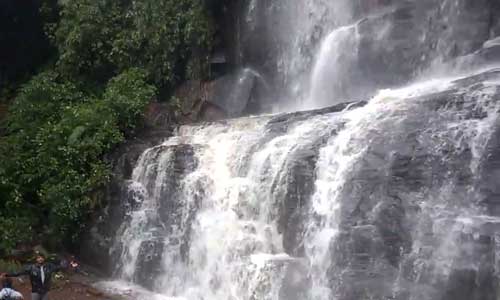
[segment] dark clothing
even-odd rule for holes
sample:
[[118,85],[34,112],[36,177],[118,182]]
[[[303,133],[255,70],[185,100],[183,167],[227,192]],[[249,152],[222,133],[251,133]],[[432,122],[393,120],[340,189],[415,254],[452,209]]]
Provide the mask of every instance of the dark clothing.
[[48,298],[48,294],[42,294],[32,293],[31,296],[31,300],[49,300]]
[[[59,271],[62,269],[62,266],[58,266],[50,263],[46,263],[41,266],[35,264],[26,266],[21,272],[7,274],[7,277],[15,277],[25,275],[29,275],[32,287],[32,293],[35,293],[43,295],[49,291],[51,283],[52,274]],[[42,266],[43,267],[43,277],[42,275]],[[42,282],[42,277],[44,278]]]

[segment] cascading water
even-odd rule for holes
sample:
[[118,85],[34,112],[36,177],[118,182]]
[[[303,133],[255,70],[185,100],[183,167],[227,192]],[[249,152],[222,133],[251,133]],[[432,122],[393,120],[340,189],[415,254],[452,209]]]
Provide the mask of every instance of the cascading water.
[[[490,214],[482,201],[481,182],[483,165],[489,154],[488,144],[497,131],[500,88],[500,70],[485,73],[488,79],[436,80],[398,90],[383,91],[367,103],[289,115],[255,117],[205,125],[182,127],[176,135],[160,145],[145,152],[138,163],[130,187],[137,196],[138,204],[130,209],[129,219],[123,225],[117,239],[122,255],[119,278],[148,285],[159,295],[189,299],[491,299],[496,287],[495,255],[500,245],[493,231],[500,219]],[[459,284],[467,284],[472,291],[468,298],[458,297],[454,289],[460,289]]]
[[[342,102],[348,101],[350,95],[344,92],[344,86],[349,84],[345,81],[353,78],[347,74],[353,74],[356,70],[354,63],[357,59],[359,43],[359,36],[357,30],[357,26],[345,26],[337,29],[327,36],[320,49],[317,61],[312,71],[311,84],[311,94],[308,100],[305,104],[309,107],[323,107],[335,101]],[[343,51],[347,48],[350,51]]]
[[[168,167],[173,165],[172,160],[176,148],[187,143],[197,145],[193,159],[202,162],[199,167],[185,177],[177,188],[179,205],[188,207],[193,200],[193,192],[204,194],[197,208],[196,217],[191,224],[183,224],[191,227],[190,248],[185,250],[165,242],[165,250],[162,254],[162,262],[155,261],[164,267],[157,275],[154,286],[156,290],[172,296],[182,296],[188,299],[231,299],[237,297],[260,299],[275,299],[279,296],[281,275],[274,273],[285,265],[296,263],[295,259],[284,253],[282,238],[278,231],[278,221],[280,217],[280,202],[287,192],[282,182],[288,180],[287,168],[294,153],[328,135],[337,125],[335,119],[320,115],[314,119],[301,122],[287,129],[287,133],[275,132],[275,128],[266,128],[267,118],[235,120],[226,125],[181,128],[179,135],[169,140],[163,145],[147,151],[142,157],[134,173],[134,180],[130,185],[140,196],[142,203],[130,216],[130,222],[124,224],[124,232],[119,242],[124,246],[121,277],[125,280],[133,279],[137,257],[141,255],[140,244],[151,237],[150,232],[158,232],[157,227],[165,230],[166,224],[158,225],[158,191],[162,190],[162,181],[168,176],[175,176]],[[144,194],[148,186],[153,189],[152,195]],[[175,231],[185,232],[186,228],[176,226]]]
[[[330,4],[317,22],[339,15],[341,6],[349,10],[344,19],[330,22],[325,28],[331,31],[319,46],[311,69],[305,108],[333,106],[315,110],[236,119],[182,127],[163,143],[144,152],[138,161],[127,188],[126,215],[116,235],[112,254],[119,257],[114,280],[100,285],[136,299],[241,300],[369,300],[493,300],[498,298],[500,241],[500,189],[496,184],[500,170],[500,69],[492,67],[488,60],[498,46],[494,37],[488,37],[476,50],[469,44],[451,51],[444,41],[456,40],[455,31],[439,27],[444,33],[443,38],[425,31],[434,20],[436,0],[410,1],[394,4],[390,1],[360,1]],[[398,79],[406,83],[435,62],[457,66],[451,52],[470,55],[477,60],[467,66],[467,74],[424,80],[398,88],[366,92],[377,87],[396,85]],[[404,22],[419,41],[409,40],[400,30]],[[351,102],[353,95],[375,94],[369,101]],[[438,10],[442,15],[450,10],[450,1],[446,1]],[[257,15],[259,1],[251,1],[250,13]],[[408,56],[391,59],[402,48]],[[427,23],[408,24],[412,16]],[[421,46],[410,47],[430,40],[429,50]],[[385,72],[376,73],[384,62],[388,65]],[[471,73],[472,67],[491,66]],[[366,16],[374,6],[377,14]],[[473,53],[458,53],[470,47]],[[454,21],[457,12],[453,12],[449,19]],[[307,1],[321,6],[324,2]]]

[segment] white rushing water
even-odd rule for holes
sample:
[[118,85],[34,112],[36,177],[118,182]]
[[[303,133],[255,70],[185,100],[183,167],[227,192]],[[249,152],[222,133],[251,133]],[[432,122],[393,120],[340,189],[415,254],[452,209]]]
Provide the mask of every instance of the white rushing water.
[[[341,230],[342,207],[349,198],[356,199],[349,189],[363,164],[378,144],[395,145],[406,135],[408,123],[421,122],[412,119],[412,115],[422,113],[425,101],[420,96],[434,94],[453,88],[452,79],[430,81],[397,90],[383,90],[363,107],[343,112],[320,115],[298,120],[277,131],[269,124],[272,116],[237,119],[219,123],[182,127],[177,134],[160,145],[145,152],[137,164],[130,187],[137,196],[137,206],[129,212],[129,221],[124,223],[118,241],[122,248],[121,266],[118,273],[121,280],[134,281],[139,270],[142,242],[159,239],[161,246],[161,259],[155,263],[160,269],[152,285],[154,295],[133,287],[134,299],[284,299],[282,288],[288,273],[293,272],[297,282],[306,282],[304,293],[308,299],[335,299],[337,291],[330,284],[336,238]],[[432,192],[419,192],[411,197],[420,211],[413,233],[413,249],[404,260],[424,276],[432,263],[434,280],[445,278],[461,258],[460,242],[456,239],[465,231],[476,232],[488,217],[475,202],[453,203],[450,198],[476,197],[472,188],[464,190],[445,174],[444,186],[428,187]],[[428,130],[420,133],[425,145],[438,152],[450,147],[456,149],[471,148],[470,171],[475,174],[497,119],[498,105],[490,100],[497,87],[493,86],[470,94],[471,103],[488,114],[483,119],[465,119],[466,110],[437,111],[435,116],[428,118]],[[303,242],[304,254],[300,258],[287,254],[283,246],[283,236],[279,228],[280,206],[290,187],[283,183],[289,181],[295,154],[322,139],[326,139],[318,150],[314,188],[304,222]],[[181,176],[176,165],[176,148],[191,144],[194,155],[180,158],[198,162],[193,170]],[[180,212],[172,211],[168,213],[180,216],[181,221],[169,226],[160,216],[161,201],[174,201],[180,205]],[[165,183],[168,178],[179,176],[174,199],[165,198]],[[426,238],[430,233],[441,242],[433,247],[431,256],[422,256],[422,249],[429,249]],[[122,281],[115,281],[103,285],[125,294],[132,292]],[[394,294],[401,291],[401,273],[394,283]],[[180,247],[182,238],[189,241],[187,248]],[[380,177],[386,172],[382,167]]]
[[[275,195],[282,192],[272,184],[285,176],[287,160],[291,152],[315,138],[318,133],[331,131],[336,124],[335,119],[328,116],[321,116],[289,128],[288,133],[272,139],[256,148],[262,137],[266,118],[230,121],[229,125],[222,124],[205,127],[182,127],[179,135],[165,142],[165,146],[174,147],[180,143],[203,145],[194,155],[201,163],[196,170],[183,179],[179,201],[186,206],[193,198],[191,194],[196,191],[203,190],[204,197],[193,224],[188,262],[182,262],[179,250],[166,243],[162,264],[164,269],[162,276],[155,283],[156,290],[165,295],[185,297],[189,299],[228,299],[237,298],[277,299],[279,291],[281,277],[275,272],[294,259],[283,253],[281,237],[277,231],[278,205]],[[134,173],[134,182],[129,186],[139,192],[146,190],[148,186],[154,186],[152,195],[146,195],[139,209],[131,213],[131,220],[121,236],[120,243],[126,246],[122,257],[123,265],[121,275],[123,280],[131,280],[134,273],[142,242],[152,237],[151,231],[155,231],[158,215],[157,191],[161,190],[163,176],[173,176],[168,167],[172,160],[172,147],[158,156],[152,155],[153,149],[142,156]],[[157,168],[157,176],[151,176],[151,165]],[[186,228],[178,228],[181,232]]]
[[[325,37],[334,29],[352,23],[352,0],[302,0],[298,1],[276,0],[271,2],[259,1],[248,1],[246,15],[245,28],[253,36],[263,37],[267,35],[273,49],[269,55],[274,56],[275,60],[269,63],[273,64],[272,68],[276,70],[278,82],[285,90],[280,90],[283,103],[278,103],[280,111],[290,111],[300,109],[304,102],[310,87],[309,78],[316,59],[316,53]],[[264,26],[266,33],[260,32]],[[258,45],[264,47],[267,45]],[[248,45],[252,47],[256,45]]]
[[[500,236],[492,236],[493,254],[485,250],[485,229],[500,223],[483,204],[483,191],[479,188],[485,160],[489,158],[488,146],[497,133],[500,83],[499,77],[467,84],[456,81],[477,73],[453,78],[427,78],[400,88],[380,90],[365,104],[357,104],[341,111],[258,116],[180,127],[172,137],[143,153],[136,165],[127,187],[132,200],[126,204],[127,215],[117,234],[113,251],[120,254],[114,281],[99,283],[100,287],[132,299],[239,300],[449,300],[453,299],[453,285],[481,284],[481,276],[499,273],[496,266],[500,252]],[[288,8],[284,14],[302,17],[295,27],[275,29],[296,34],[287,37],[291,49],[284,49],[278,64],[296,91],[297,101],[307,99],[298,109],[302,110],[351,101],[344,84],[359,72],[358,57],[362,44],[358,24],[352,25],[351,3],[344,1],[311,1]],[[257,26],[259,1],[250,1],[246,21]],[[305,36],[317,39],[308,50],[315,49],[313,57],[302,53]],[[237,101],[244,88],[236,86],[230,100]],[[499,42],[492,38],[483,47],[495,47]],[[318,33],[317,24],[325,20],[330,20]],[[298,106],[290,105],[282,111],[294,111]],[[254,71],[245,69],[242,80]],[[474,274],[463,280],[461,273]]]
[[412,97],[417,97],[423,94],[446,90],[449,86],[450,80],[436,80],[398,90],[388,90],[382,91],[364,107],[347,112],[342,116],[346,121],[345,127],[338,135],[331,138],[326,146],[321,149],[317,165],[316,189],[312,199],[312,208],[311,215],[316,217],[308,226],[305,239],[307,257],[309,258],[313,285],[311,289],[312,299],[316,300],[325,299],[332,299],[333,295],[329,287],[327,272],[332,258],[331,249],[339,230],[341,200],[350,195],[345,195],[344,190],[356,174],[355,169],[356,165],[369,152],[371,140],[375,138],[373,132],[380,132],[387,123],[394,121],[394,114],[403,111],[416,104],[406,101]]
[[344,89],[345,80],[349,78],[347,75],[353,72],[357,59],[359,43],[359,35],[357,29],[357,25],[339,27],[329,34],[323,42],[321,46],[312,72],[311,81],[311,89],[308,101],[305,104],[307,108],[316,107],[323,107],[329,104],[334,104],[342,102],[346,102],[350,100],[345,98]]

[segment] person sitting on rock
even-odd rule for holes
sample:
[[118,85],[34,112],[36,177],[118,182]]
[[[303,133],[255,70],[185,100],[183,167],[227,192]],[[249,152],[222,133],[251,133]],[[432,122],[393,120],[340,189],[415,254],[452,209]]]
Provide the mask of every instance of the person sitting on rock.
[[15,290],[14,291],[12,281],[11,279],[4,276],[3,276],[1,282],[2,280],[2,288],[0,292],[0,300],[22,300],[24,299],[22,294]]
[[63,264],[59,265],[52,264],[45,261],[45,257],[42,253],[37,253],[36,258],[36,263],[32,265],[29,265],[19,272],[11,273],[6,274],[7,277],[14,277],[26,275],[30,277],[30,280],[32,288],[32,300],[48,300],[48,292],[50,289],[52,276],[54,273],[66,268]]

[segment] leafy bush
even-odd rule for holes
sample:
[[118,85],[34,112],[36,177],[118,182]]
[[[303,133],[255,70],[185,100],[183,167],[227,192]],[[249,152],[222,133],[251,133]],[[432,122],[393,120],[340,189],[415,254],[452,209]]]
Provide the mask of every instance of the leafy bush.
[[35,76],[21,88],[10,108],[5,130],[6,136],[0,138],[0,225],[5,231],[0,237],[0,256],[18,243],[35,239],[56,242],[75,240],[93,209],[99,204],[96,195],[100,188],[105,185],[110,175],[109,167],[102,158],[136,128],[147,103],[158,93],[168,95],[176,84],[185,77],[196,78],[203,76],[212,42],[213,25],[204,0],[145,0],[141,1],[91,0],[74,0],[70,1],[42,0],[40,16],[47,36],[57,50],[46,56],[54,59],[53,64],[44,65],[46,71]]
[[184,76],[186,65],[194,49],[202,49],[206,54],[210,47],[213,26],[201,0],[154,0],[132,1],[96,0],[76,0],[65,2],[62,8],[62,18],[56,33],[56,43],[60,53],[59,66],[64,73],[73,76],[83,76],[87,79],[98,81],[136,66],[144,69],[152,81],[160,88],[171,86]]
[[18,262],[17,261],[5,260],[0,260],[0,273],[4,272],[7,273],[11,273],[20,271],[22,269],[22,265]]
[[55,37],[56,45],[59,51],[59,58],[58,65],[60,70],[66,75],[74,77],[83,77],[95,81],[100,81],[105,80],[110,77],[117,71],[113,61],[116,54],[115,44],[117,38],[129,22],[129,17],[126,17],[123,8],[120,4],[123,1],[105,0],[76,0],[74,1],[66,1],[62,3],[61,18],[58,27],[55,32]]
[[[46,235],[63,239],[76,238],[85,220],[96,204],[91,194],[104,185],[109,177],[109,168],[101,158],[123,139],[123,130],[134,127],[149,100],[154,96],[155,89],[146,83],[144,72],[134,69],[111,79],[102,97],[81,92],[72,84],[62,80],[53,72],[48,72],[38,75],[24,87],[13,105],[9,121],[9,132],[3,153],[10,153],[0,171],[0,192],[8,199],[4,205],[7,213],[1,221],[5,228],[14,229],[11,235],[2,235],[0,244],[9,249],[16,243],[31,236],[18,233],[31,228],[42,228]],[[21,211],[29,211],[26,217],[19,217]],[[8,214],[14,212],[15,218],[10,218]]]
[[0,138],[0,167],[0,200],[0,228],[2,228],[2,233],[0,236],[0,256],[4,254],[9,249],[13,248],[17,243],[28,240],[32,237],[32,231],[29,211],[30,211],[19,192],[18,186],[13,181],[12,177],[9,173],[12,164],[11,155],[13,152],[11,151],[12,147],[7,143],[5,138]]
[[143,112],[146,105],[153,97],[155,94],[155,88],[152,86],[147,86],[144,84],[146,81],[146,75],[144,71],[135,68],[129,70],[110,80],[103,97],[106,103],[116,115],[117,121],[122,130],[126,130],[133,127]]
[[[5,255],[9,250],[14,248],[17,244],[25,241],[29,241],[32,237],[31,217],[24,216],[18,212],[14,212],[13,214],[8,214],[9,210],[7,211],[3,211],[0,214],[0,224],[1,228],[4,228],[2,235],[0,239],[0,255]],[[24,208],[18,207],[21,209],[26,209]]]
[[35,76],[31,81],[22,88],[14,103],[12,105],[10,111],[9,127],[10,131],[25,130],[36,130],[45,123],[57,121],[60,116],[58,113],[63,106],[83,100],[84,94],[73,84],[60,78],[56,72],[48,71]]

